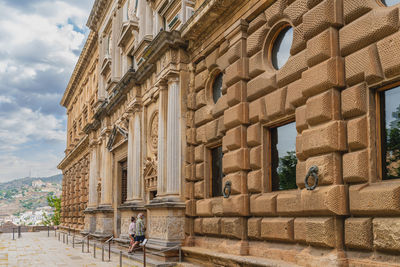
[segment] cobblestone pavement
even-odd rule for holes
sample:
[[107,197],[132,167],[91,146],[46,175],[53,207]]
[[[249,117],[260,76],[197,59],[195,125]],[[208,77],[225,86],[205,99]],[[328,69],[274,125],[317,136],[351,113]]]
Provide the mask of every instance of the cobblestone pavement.
[[[38,266],[42,267],[53,266],[61,267],[98,266],[112,266],[114,267],[119,266],[119,256],[114,254],[111,255],[111,262],[101,262],[101,249],[96,249],[96,259],[93,258],[93,246],[90,247],[90,253],[81,253],[81,244],[74,248],[73,249],[71,243],[67,245],[61,242],[54,236],[54,232],[50,232],[50,237],[47,236],[47,232],[36,232],[34,233],[22,233],[22,237],[12,241],[12,233],[6,233],[0,234],[0,266],[16,266],[20,267],[31,266]],[[136,266],[126,263],[124,259],[123,267],[128,266]]]

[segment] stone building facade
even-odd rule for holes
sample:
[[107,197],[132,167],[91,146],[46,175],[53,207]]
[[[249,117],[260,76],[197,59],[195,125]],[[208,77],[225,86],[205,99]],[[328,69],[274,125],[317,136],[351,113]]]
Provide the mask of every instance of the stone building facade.
[[[251,265],[258,261],[281,261],[302,266],[398,266],[400,247],[400,58],[400,0],[316,0],[240,1],[236,0],[168,1],[163,0],[113,1],[96,0],[88,22],[91,33],[61,104],[68,109],[68,133],[72,132],[63,162],[58,166],[64,171],[63,194],[63,224],[102,237],[112,234],[122,240],[127,237],[129,218],[139,212],[146,212],[150,249],[159,250],[181,243],[187,260],[208,265]],[[89,118],[79,122],[86,106]]]

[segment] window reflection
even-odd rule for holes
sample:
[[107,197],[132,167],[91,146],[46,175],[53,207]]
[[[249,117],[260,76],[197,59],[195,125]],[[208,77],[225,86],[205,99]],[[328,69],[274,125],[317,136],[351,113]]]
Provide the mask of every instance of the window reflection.
[[212,175],[212,197],[215,197],[222,196],[222,181],[223,179],[222,160],[223,155],[222,150],[222,146],[219,146],[211,150],[211,165],[212,171],[211,169]]
[[275,69],[279,70],[288,60],[290,56],[290,50],[292,45],[293,39],[293,28],[290,26],[288,26],[281,30],[274,42],[271,55],[272,63]]
[[294,122],[275,128],[271,128],[271,156],[272,178],[272,191],[280,190],[295,189],[297,188],[296,181],[296,169],[297,159],[295,151],[296,145],[296,138],[297,134],[295,122]]
[[394,88],[380,93],[381,115],[381,123],[382,159],[383,179],[389,179],[400,178],[400,87],[396,87]]
[[381,0],[384,5],[388,6],[392,6],[400,3],[400,0]]
[[215,77],[213,84],[213,98],[215,104],[222,95],[222,89],[223,75],[224,74],[220,73]]

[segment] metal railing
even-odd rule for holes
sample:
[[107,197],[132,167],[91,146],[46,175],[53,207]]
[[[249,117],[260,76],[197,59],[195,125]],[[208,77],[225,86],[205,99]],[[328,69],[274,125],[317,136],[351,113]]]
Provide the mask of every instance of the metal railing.
[[105,244],[109,243],[108,244],[108,254],[109,258],[108,261],[111,261],[111,243],[114,239],[114,237],[112,234],[111,237],[102,244],[102,260],[104,263],[104,250]]

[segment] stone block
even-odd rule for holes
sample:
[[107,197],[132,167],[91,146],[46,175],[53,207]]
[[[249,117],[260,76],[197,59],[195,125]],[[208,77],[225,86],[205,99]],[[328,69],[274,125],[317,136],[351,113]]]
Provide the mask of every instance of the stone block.
[[218,54],[218,49],[214,49],[205,59],[205,63],[208,70],[210,70],[216,67],[217,66],[216,61],[219,55]]
[[198,218],[194,219],[194,232],[197,234],[203,234],[202,229],[203,219],[201,218]]
[[346,183],[353,183],[368,182],[369,178],[368,174],[369,168],[368,152],[367,150],[357,151],[358,152],[347,153],[343,155],[343,178]]
[[242,81],[238,81],[240,82],[236,83],[228,88],[227,91],[227,103],[229,106],[233,106],[241,102],[246,101],[246,83]]
[[231,188],[231,194],[233,195],[242,193],[241,192],[243,187],[243,183],[245,183],[247,176],[246,172],[240,171],[239,172],[231,173],[227,175],[223,178],[223,185],[228,181],[230,181],[232,185]]
[[[304,39],[304,35],[303,24],[299,24],[301,25],[296,26],[293,31],[293,41],[292,46],[290,51],[291,55],[295,55],[306,48],[306,40]],[[306,55],[307,54],[303,55],[306,56]]]
[[340,119],[340,91],[333,89],[331,89],[323,93],[312,97],[307,100],[306,107],[306,113],[307,123],[312,126],[331,120]]
[[200,199],[204,198],[204,181],[199,181],[194,184],[194,196],[196,199]]
[[269,30],[269,27],[265,24],[259,28],[253,33],[248,36],[247,41],[247,54],[249,57],[262,50],[266,36]]
[[205,154],[204,149],[205,149],[204,145],[199,145],[195,147],[194,152],[194,158],[196,163],[203,162],[204,160],[204,152]]
[[366,116],[364,116],[359,118],[348,121],[347,125],[348,145],[350,150],[356,150],[366,148],[368,145],[368,137],[367,124],[367,120]]
[[247,132],[247,131],[246,127],[242,126],[242,125],[227,131],[225,136],[223,138],[223,142],[227,149],[232,150],[238,149],[246,146],[247,136],[246,138]]
[[260,193],[262,189],[262,185],[261,181],[262,177],[262,171],[260,170],[255,170],[257,171],[252,171],[248,173],[247,180],[248,191],[251,193]]
[[262,216],[267,215],[265,216],[275,215],[276,213],[276,198],[277,194],[275,193],[266,193],[262,194],[256,195],[251,195],[250,200],[250,213],[253,215]]
[[350,210],[352,214],[357,215],[382,215],[386,216],[393,215],[400,215],[400,183],[396,182],[391,182],[377,183],[369,185],[356,185],[350,186],[349,192],[350,206]]
[[189,93],[187,96],[187,108],[190,110],[195,110],[196,108],[196,93]]
[[234,238],[241,239],[241,238],[243,234],[243,219],[241,218],[222,218],[221,223],[221,233],[222,235]]
[[314,95],[318,94],[329,89],[333,87],[342,87],[345,85],[344,78],[344,60],[339,57],[335,57],[316,65],[302,73],[302,77],[303,81],[302,83],[303,87],[303,92],[302,92],[305,97],[310,97]]
[[382,67],[386,77],[392,77],[397,76],[400,72],[400,61],[399,48],[396,44],[400,43],[400,34],[398,32],[394,34],[385,38],[377,43],[377,47],[379,54],[379,59],[380,57]]
[[278,87],[282,87],[287,85],[301,78],[301,75],[306,69],[307,71],[306,51],[302,51],[295,55],[290,57],[289,58],[288,60],[282,68],[277,71],[276,78],[277,83]]
[[194,176],[196,180],[203,180],[204,178],[204,169],[206,165],[203,163],[199,163],[201,164],[195,164]]
[[261,124],[259,123],[255,123],[257,124],[250,125],[247,129],[247,145],[251,147],[257,146],[261,144]]
[[343,121],[333,121],[318,127],[310,129],[304,130],[302,133],[302,150],[304,154],[308,157],[324,153],[327,153],[339,151],[347,151],[346,130],[346,123]]
[[367,113],[367,89],[365,83],[361,83],[352,87],[346,89],[346,90],[342,91],[341,103],[342,110],[342,114],[344,118],[349,118],[358,116]]
[[298,160],[296,166],[296,181],[297,187],[301,189],[305,187],[305,177],[307,173],[308,170],[306,168],[306,163],[307,162]]
[[252,78],[253,78],[265,72],[265,67],[263,61],[263,51],[259,51],[259,52],[252,56],[249,60],[249,77]]
[[287,1],[285,0],[279,0],[281,1],[276,1],[266,9],[265,13],[265,17],[268,24],[270,26],[274,25],[281,17],[283,11],[286,6]]
[[338,27],[343,25],[343,5],[342,0],[324,0],[316,6],[303,15],[304,33],[305,39],[309,39],[316,35],[320,33],[329,27]]
[[206,65],[204,60],[202,60],[198,62],[195,67],[195,74],[201,73],[202,71],[206,70]]
[[198,200],[196,203],[196,212],[197,216],[211,216],[213,215],[212,210],[213,205],[212,204],[213,199],[201,199],[203,200]]
[[249,61],[247,57],[246,58],[242,58],[234,62],[234,63],[227,67],[225,74],[224,80],[226,85],[230,86],[239,81],[243,79],[243,80],[247,80],[249,76]]
[[[342,166],[341,155],[338,153],[329,153],[329,154],[308,158],[306,161],[306,172],[314,165],[318,167],[318,171],[319,185],[323,185],[340,184],[342,183]],[[314,179],[310,177],[309,184],[314,184]]]
[[205,129],[205,134],[206,140],[208,143],[215,140],[219,139],[218,132],[218,120],[216,119],[207,123]]
[[248,103],[240,103],[224,111],[224,124],[227,130],[235,127],[240,125],[241,124],[247,124],[249,121],[249,108]]
[[303,81],[304,80],[300,79],[290,84],[287,87],[287,96],[285,108],[287,112],[292,109],[292,105],[294,107],[298,107],[304,105],[307,99],[303,96],[302,92],[302,88],[305,88],[302,84]]
[[321,33],[307,42],[307,63],[309,67],[316,65],[332,57],[339,55],[339,41],[338,39],[339,35],[337,29],[331,27]]
[[194,197],[194,183],[190,182],[186,182],[185,185],[185,198],[188,199],[193,199]]
[[300,134],[299,133],[296,137],[296,156],[298,160],[305,161],[307,158],[303,150],[303,139],[304,139],[302,135]]
[[228,98],[226,94],[223,94],[217,101],[215,104],[215,105],[212,106],[211,111],[213,117],[216,118],[222,115],[227,108],[228,110],[229,105],[228,104]]
[[195,104],[196,109],[199,109],[207,104],[206,99],[205,91],[206,91],[205,89],[201,89],[196,95],[196,102],[195,100],[196,106]]
[[330,217],[326,218],[306,218],[306,242],[313,245],[329,247],[335,247],[336,242],[334,218]]
[[193,145],[197,144],[196,135],[196,129],[194,128],[190,128],[186,130],[186,140],[189,145]]
[[263,13],[261,13],[251,21],[249,23],[248,29],[248,33],[249,35],[256,31],[259,28],[265,24],[266,22],[265,14]]
[[344,16],[344,20],[346,24],[348,24],[352,21],[358,18],[367,13],[374,8],[380,7],[376,1],[354,0],[351,1],[343,1]]
[[265,72],[260,75],[250,80],[247,84],[247,97],[248,101],[252,101],[258,98],[271,92],[277,88],[276,77],[276,75],[268,72]]
[[371,250],[373,247],[372,219],[373,218],[347,218],[345,221],[345,245],[350,248]]
[[203,218],[202,225],[202,230],[203,234],[208,235],[219,235],[221,232],[221,218]]
[[209,106],[205,106],[195,111],[195,125],[198,126],[202,125],[212,120],[213,118],[212,114],[211,109]]
[[248,221],[248,236],[249,238],[258,239],[261,237],[261,222],[262,218],[249,218]]
[[375,9],[358,19],[342,28],[339,32],[341,52],[342,56],[346,56],[371,44],[397,31],[399,27],[398,23],[399,19],[399,15],[398,8],[383,8]]
[[294,218],[264,218],[261,222],[261,238],[269,240],[288,241],[293,241],[294,237]]
[[307,4],[307,0],[295,0],[297,1],[293,1],[284,11],[285,16],[287,16],[293,24],[294,25],[296,26],[303,22],[303,15],[308,11]]
[[307,3],[307,7],[310,9],[311,9],[323,1],[324,0],[307,0],[306,3]]
[[320,186],[312,191],[304,189],[301,192],[301,198],[303,210],[305,214],[316,215],[348,215],[348,191],[347,186],[343,185],[333,185],[331,186]]
[[295,114],[296,128],[298,133],[302,133],[304,129],[305,130],[308,129],[308,125],[306,119],[306,106],[304,105],[305,106],[298,107],[295,112]]
[[276,118],[284,113],[285,111],[286,92],[287,92],[286,88],[281,88],[265,96],[265,101],[266,113],[269,120]]
[[222,198],[223,212],[224,215],[233,216],[249,216],[249,195],[245,194],[240,194],[242,195],[232,195],[228,198]]
[[346,74],[346,80],[348,85],[351,86],[364,81],[364,80],[371,84],[375,83],[383,79],[383,74],[381,66],[379,60],[377,48],[375,44],[370,46],[355,52],[356,53],[351,54],[345,58]]
[[187,164],[185,167],[185,179],[189,181],[193,180],[194,178],[194,172],[192,171],[193,169],[193,164]]
[[260,146],[256,146],[258,147],[251,148],[250,151],[250,168],[254,170],[256,169],[260,169],[262,166],[262,147]]
[[294,240],[298,242],[305,243],[307,234],[306,233],[306,218],[301,218],[295,218],[294,221]]
[[241,148],[227,153],[223,155],[223,171],[225,174],[237,171],[244,170],[249,170],[250,168],[249,155],[249,149],[245,148]]
[[221,117],[217,119],[216,118],[217,124],[217,136],[218,138],[222,138],[225,133],[226,129],[225,130],[224,119],[225,118]]
[[394,252],[398,253],[400,250],[400,218],[373,218],[373,227],[374,243],[373,241],[374,246],[377,250],[381,250]]
[[237,41],[237,42],[232,44],[231,40],[230,42],[230,46],[226,54],[227,55],[229,64],[231,64],[231,65],[238,60],[243,57],[245,57],[246,53],[244,43],[243,41]]
[[260,98],[258,99],[253,101],[249,103],[249,121],[252,123],[258,122],[259,121],[266,117],[266,109],[265,100],[264,98]]
[[185,203],[186,211],[185,209],[185,214],[188,216],[196,216],[196,205],[195,200],[187,200]]
[[196,92],[204,88],[205,86],[205,84],[208,78],[209,72],[208,74],[208,70],[203,70],[203,71],[195,75],[195,79],[194,88]]
[[287,191],[279,193],[276,198],[277,208],[277,213],[280,215],[289,215],[300,214],[302,211],[301,199],[301,195],[299,190],[289,190],[291,191]]

